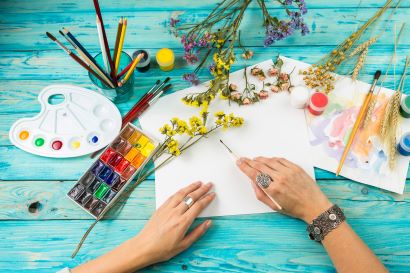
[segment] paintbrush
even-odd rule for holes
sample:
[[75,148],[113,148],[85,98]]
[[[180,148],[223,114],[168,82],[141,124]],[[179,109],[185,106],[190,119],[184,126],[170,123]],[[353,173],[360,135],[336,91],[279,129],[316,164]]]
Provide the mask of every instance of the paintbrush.
[[358,115],[355,122],[347,143],[344,150],[337,169],[336,171],[336,175],[337,177],[342,169],[342,168],[347,156],[354,139],[357,132],[363,120],[368,107],[370,101],[373,95],[374,90],[378,80],[381,74],[381,70],[377,70],[374,76],[374,79],[370,89],[368,93],[365,98]]
[[[73,37],[72,34],[68,35],[70,32],[66,29],[63,28],[63,31],[60,30],[59,32],[73,47],[77,52],[84,60],[91,67],[95,70],[95,72],[99,74],[101,76],[97,77],[97,78],[102,81],[105,85],[111,87],[111,88],[115,88],[111,80],[108,76],[96,62],[95,62],[94,58],[90,57],[88,56],[92,56],[86,51],[83,51],[81,48],[85,49],[80,45],[81,46],[77,46],[79,45],[77,40],[73,40],[69,37]],[[94,72],[93,75],[95,75]]]
[[110,83],[105,80],[98,74],[92,69],[82,60],[70,50],[66,47],[56,38],[50,33],[46,31],[46,35],[53,41],[62,49],[72,58],[79,64],[88,71],[104,83],[104,84],[109,85]]
[[[265,188],[261,187],[258,183],[255,182],[258,186],[272,202],[279,210],[282,210],[282,208],[276,200],[266,192]],[[220,142],[227,150],[236,160],[239,160],[240,158],[237,154],[232,151],[220,138]],[[254,167],[247,165],[252,168]]]

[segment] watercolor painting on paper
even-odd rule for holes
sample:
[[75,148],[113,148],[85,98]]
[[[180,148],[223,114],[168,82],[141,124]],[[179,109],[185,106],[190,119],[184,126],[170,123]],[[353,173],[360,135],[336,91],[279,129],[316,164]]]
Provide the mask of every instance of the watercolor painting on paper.
[[[309,131],[310,141],[315,166],[335,173],[336,169],[365,96],[371,85],[361,82],[354,82],[347,78],[344,78],[337,84],[335,89],[329,96],[329,105],[324,113],[320,116],[314,116],[306,111],[306,115]],[[366,184],[378,187],[390,191],[402,194],[404,190],[409,160],[408,157],[397,155],[397,163],[393,170],[389,168],[387,150],[379,138],[378,135],[385,107],[393,91],[385,88],[376,87],[376,91],[380,90],[372,117],[366,127],[360,129],[350,150],[342,170],[341,175],[347,178]],[[408,120],[401,118],[401,124],[399,136],[410,130],[410,124]]]

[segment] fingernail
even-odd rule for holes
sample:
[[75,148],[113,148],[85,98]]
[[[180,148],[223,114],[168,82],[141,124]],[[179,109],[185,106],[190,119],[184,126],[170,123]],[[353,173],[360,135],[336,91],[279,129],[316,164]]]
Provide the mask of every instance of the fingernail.
[[213,184],[212,182],[208,182],[206,185],[206,187],[210,188],[214,185]]
[[202,184],[202,182],[200,181],[198,181],[193,184],[196,186],[198,186]]
[[239,167],[244,161],[244,158],[239,158],[236,162],[236,163]]
[[215,198],[216,194],[215,192],[211,192],[209,195],[213,198]]
[[212,220],[206,220],[205,225],[206,228],[209,228],[211,226],[212,222]]

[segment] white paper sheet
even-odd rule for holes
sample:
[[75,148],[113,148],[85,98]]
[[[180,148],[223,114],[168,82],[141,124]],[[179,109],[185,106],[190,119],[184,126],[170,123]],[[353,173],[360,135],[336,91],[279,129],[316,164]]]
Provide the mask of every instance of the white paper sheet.
[[[179,189],[195,181],[213,182],[217,198],[200,216],[215,216],[258,213],[271,212],[269,208],[256,199],[248,178],[236,167],[234,160],[219,142],[220,138],[238,155],[252,158],[257,156],[278,157],[284,157],[298,164],[314,178],[314,172],[311,160],[307,129],[303,110],[295,109],[290,106],[290,95],[286,92],[275,94],[271,92],[268,99],[249,106],[240,106],[218,98],[213,101],[210,107],[211,114],[219,110],[244,117],[245,123],[244,127],[230,129],[211,134],[207,139],[203,139],[170,163],[159,169],[155,174],[156,206],[160,206],[165,200]],[[173,117],[187,119],[193,115],[198,115],[199,109],[186,106],[181,102],[181,98],[192,92],[204,91],[208,83],[204,83],[163,97],[140,118],[141,127],[161,140],[162,137],[158,129]],[[243,69],[231,74],[230,81],[238,85],[239,90],[243,90],[245,82],[243,78]],[[256,90],[261,90],[262,82],[249,74],[248,78],[256,85]],[[272,66],[272,60],[257,64],[266,71]],[[291,63],[285,64],[282,71],[291,72],[294,67]]]

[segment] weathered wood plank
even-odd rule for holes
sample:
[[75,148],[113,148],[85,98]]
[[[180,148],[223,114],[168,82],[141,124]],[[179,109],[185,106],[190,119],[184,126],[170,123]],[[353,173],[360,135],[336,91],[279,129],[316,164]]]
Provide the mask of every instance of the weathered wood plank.
[[[79,13],[59,12],[57,16],[53,13],[39,12],[34,16],[28,16],[18,13],[18,10],[11,9],[10,13],[2,14],[0,25],[0,45],[3,49],[16,50],[51,49],[56,48],[55,44],[44,35],[47,30],[55,33],[63,26],[68,27],[86,47],[96,51],[99,47],[95,21],[95,14],[91,12]],[[376,12],[378,8],[364,8],[359,11],[354,8],[343,9],[337,8],[335,9],[311,9],[307,15],[306,21],[312,30],[310,36],[302,37],[298,34],[276,44],[279,47],[293,45],[303,46],[310,45],[335,45],[342,41]],[[124,16],[128,17],[129,21],[125,46],[149,47],[153,45],[172,47],[178,46],[178,40],[171,38],[167,25],[172,13],[177,10],[161,11],[154,12],[141,10],[105,13],[104,21],[109,39],[113,45],[119,17]],[[243,40],[249,46],[261,46],[266,32],[262,27],[262,17],[259,10],[249,9],[246,14],[241,25]],[[186,13],[182,20],[189,22],[196,22],[206,17],[209,13],[209,9]],[[399,8],[389,24],[390,28],[394,23],[405,22],[410,14],[410,8]],[[393,31],[387,31],[378,43],[382,44],[391,44],[393,40]],[[403,35],[401,39],[404,44],[410,43],[410,35]],[[388,15],[387,13],[380,21],[379,26],[385,26]]]
[[[92,218],[65,196],[75,182],[71,181],[8,181],[0,183],[0,220],[7,220],[17,219],[26,220],[74,219],[90,219]],[[408,218],[410,189],[403,195],[392,194],[375,188],[371,188],[346,180],[319,180],[319,184],[324,192],[335,203],[339,204],[352,219],[403,219]],[[106,215],[105,219],[132,219],[138,220],[149,219],[155,209],[154,180],[147,180],[136,189],[127,200],[122,200]],[[254,216],[247,216],[227,217],[223,219],[230,220],[247,219]],[[270,217],[268,214],[258,216],[262,218]],[[31,212],[29,209],[31,204]]]
[[[13,146],[0,146],[0,180],[77,180],[89,167],[94,161],[88,156],[84,156],[76,158],[57,159],[42,157],[30,154]],[[315,169],[316,179],[332,179],[339,180],[343,178],[337,177],[332,173],[319,169]],[[407,175],[407,177],[410,177],[410,169]]]
[[[164,10],[174,10],[178,9],[187,10],[197,10],[201,9],[210,10],[215,6],[215,0],[205,0],[197,2],[193,5],[187,0],[183,1],[177,0],[168,0],[165,2],[162,0],[127,2],[125,6],[123,0],[100,1],[101,8],[103,13],[110,12],[120,13],[124,11],[150,11],[154,12]],[[47,1],[35,2],[28,0],[21,0],[17,1],[2,1],[0,5],[0,12],[5,13],[16,10],[20,13],[32,13],[41,12],[54,13],[69,12],[74,13],[87,12],[94,13],[94,8],[91,1],[72,1],[68,0],[60,1]],[[335,0],[331,1],[323,0],[315,0],[307,3],[309,8],[321,9],[322,8],[356,8],[360,9],[365,8],[377,8],[385,5],[385,0],[374,0],[370,1],[352,0],[348,1],[342,0]],[[280,8],[277,4],[268,3],[268,7],[272,9]],[[409,2],[403,1],[401,8],[409,7]]]
[[[332,272],[333,268],[321,245],[309,240],[306,235],[305,226],[302,222],[277,214],[272,214],[262,218],[258,215],[254,215],[248,219],[232,220],[227,221],[223,218],[214,218],[214,225],[204,237],[187,251],[168,262],[148,268],[145,272],[180,272],[182,265],[186,265],[189,272],[275,272],[279,271],[300,272],[313,271]],[[65,266],[73,266],[102,254],[137,233],[144,226],[145,220],[108,220],[98,224],[90,235],[76,259],[72,261],[69,256],[91,221],[75,221],[53,220],[51,221],[6,221],[1,225],[0,256],[0,268],[6,272],[54,272]],[[405,272],[410,270],[410,234],[407,229],[410,224],[409,219],[391,220],[387,223],[383,220],[363,219],[353,219],[349,222],[363,239],[375,252],[392,272]],[[10,242],[9,238],[13,238],[12,248]]]
[[[31,87],[30,90],[25,90],[28,81],[38,81],[44,84],[55,81],[60,81],[68,82],[73,81],[91,85],[87,73],[83,68],[73,61],[61,50],[56,50],[26,51],[0,51],[0,66],[5,67],[0,72],[0,79],[10,81],[8,85],[2,85],[0,89],[1,94],[0,101],[18,96],[26,97],[25,92],[18,94],[11,91],[24,91],[33,92],[38,91]],[[289,46],[280,48],[249,47],[254,53],[254,57],[250,60],[246,61],[247,65],[260,62],[270,58],[274,58],[279,53],[285,56],[309,63],[314,63],[321,59],[326,52],[330,52],[334,46],[323,46],[307,47]],[[182,60],[183,52],[182,46],[177,46],[174,49],[177,60],[174,71],[166,72],[161,72],[157,67],[154,56],[152,59],[153,69],[145,73],[136,73],[136,77],[143,82],[150,80],[154,77],[169,75],[179,84],[181,81],[182,74],[191,72],[196,66],[189,66]],[[393,45],[376,45],[371,47],[365,68],[361,73],[364,80],[368,80],[376,69],[386,70],[393,51]],[[397,68],[399,72],[404,65],[406,56],[410,49],[409,45],[399,45],[397,52]],[[244,52],[240,49],[236,49],[236,62],[232,67],[233,71],[243,68],[246,62],[239,56]],[[343,65],[346,72],[353,70],[354,64],[354,59],[350,62]],[[210,78],[209,73],[205,70],[201,75],[201,79],[205,80]],[[151,47],[146,49],[153,55],[159,50]],[[131,55],[133,48],[125,48],[126,52]],[[392,79],[388,79],[387,86],[392,86]],[[18,86],[19,81],[25,83],[22,87]],[[97,54],[97,50],[90,53]],[[34,88],[37,84],[34,82]]]

